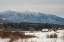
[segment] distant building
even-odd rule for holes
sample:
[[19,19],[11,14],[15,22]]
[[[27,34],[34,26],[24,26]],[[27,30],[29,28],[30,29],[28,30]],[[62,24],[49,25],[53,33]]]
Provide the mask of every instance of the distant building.
[[42,29],[42,32],[48,32],[50,30],[46,29]]
[[58,28],[58,30],[61,30],[61,28]]

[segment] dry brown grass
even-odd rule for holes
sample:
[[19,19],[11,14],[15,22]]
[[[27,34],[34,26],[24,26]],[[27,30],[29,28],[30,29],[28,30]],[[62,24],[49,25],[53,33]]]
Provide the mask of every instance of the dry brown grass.
[[23,39],[36,37],[37,36],[29,35],[24,35],[24,32],[16,31],[14,32],[2,30],[1,32],[0,30],[0,37],[3,38],[8,38],[12,39],[8,42],[11,42],[17,39]]

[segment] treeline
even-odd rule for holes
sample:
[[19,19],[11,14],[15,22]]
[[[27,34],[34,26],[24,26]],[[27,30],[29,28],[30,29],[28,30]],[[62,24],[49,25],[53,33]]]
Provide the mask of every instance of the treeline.
[[32,30],[39,31],[40,29],[40,31],[45,28],[49,29],[56,28],[57,29],[62,27],[63,29],[64,25],[53,24],[43,23],[30,23],[26,22],[22,22],[20,23],[6,23],[0,24],[0,28],[3,28],[13,30],[18,29],[16,30],[28,31],[34,31]]

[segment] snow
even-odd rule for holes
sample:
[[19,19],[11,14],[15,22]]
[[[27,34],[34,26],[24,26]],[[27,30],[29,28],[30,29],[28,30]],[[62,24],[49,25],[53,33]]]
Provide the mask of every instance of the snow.
[[[41,32],[41,31],[38,31],[37,32],[35,31],[35,32],[24,31],[26,32],[25,35],[34,35],[35,36],[38,36],[34,38],[29,38],[29,39],[19,39],[12,42],[55,42],[56,41],[56,42],[64,42],[64,40],[61,37],[64,36],[63,34],[64,34],[64,30],[57,30],[57,32],[51,31],[51,32]],[[58,38],[48,38],[45,36],[50,35],[56,33],[58,35]],[[5,38],[5,39],[0,38],[0,42],[8,42],[10,39],[9,38]],[[58,31],[59,31],[59,32]],[[58,33],[57,33],[58,32]]]
[[47,33],[50,35],[52,35],[56,33],[57,32],[52,31]]
[[5,38],[5,39],[0,38],[0,42],[9,42],[11,40],[9,38]]

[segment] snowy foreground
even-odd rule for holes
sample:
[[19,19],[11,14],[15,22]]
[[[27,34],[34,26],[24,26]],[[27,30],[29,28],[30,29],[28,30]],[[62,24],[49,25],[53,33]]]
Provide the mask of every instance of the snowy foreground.
[[[32,33],[28,32],[25,33],[25,35],[32,35],[37,36],[35,38],[23,39],[21,39],[13,41],[14,42],[64,42],[64,30],[57,30],[57,32],[52,31],[50,32],[45,32],[37,31],[36,33],[36,31]],[[48,35],[54,34],[55,32],[58,36],[58,38],[47,38],[47,34]],[[5,39],[0,38],[0,42],[9,42],[10,39],[8,38],[3,38]]]

